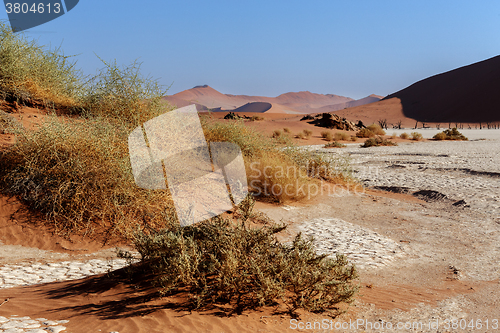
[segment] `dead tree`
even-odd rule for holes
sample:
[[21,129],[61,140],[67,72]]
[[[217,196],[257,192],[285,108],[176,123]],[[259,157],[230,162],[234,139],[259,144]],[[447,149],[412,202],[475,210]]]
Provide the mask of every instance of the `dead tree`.
[[387,119],[380,119],[379,118],[378,123],[383,130],[385,128],[387,131]]

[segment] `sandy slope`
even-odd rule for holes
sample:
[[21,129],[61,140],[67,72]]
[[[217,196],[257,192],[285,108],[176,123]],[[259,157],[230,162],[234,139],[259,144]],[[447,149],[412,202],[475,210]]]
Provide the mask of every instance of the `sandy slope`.
[[500,121],[497,96],[500,89],[500,55],[492,58],[427,78],[417,82],[406,88],[389,95],[384,99],[398,98],[401,102],[405,116],[427,122],[487,122]]

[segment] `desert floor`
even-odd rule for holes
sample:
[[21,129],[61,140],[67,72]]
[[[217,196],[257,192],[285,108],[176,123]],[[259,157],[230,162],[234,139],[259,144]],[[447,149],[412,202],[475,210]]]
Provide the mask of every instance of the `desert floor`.
[[[26,214],[17,201],[3,197],[0,202],[0,332],[190,332],[278,332],[291,331],[314,332],[377,332],[392,326],[395,332],[492,332],[500,330],[500,218],[500,131],[483,130],[476,136],[464,130],[471,142],[403,142],[394,147],[359,148],[358,142],[341,149],[323,149],[321,139],[317,137],[318,146],[308,145],[302,149],[324,150],[333,156],[344,155],[351,160],[353,174],[368,188],[356,191],[332,190],[325,185],[319,195],[304,202],[280,206],[259,202],[255,207],[274,220],[286,222],[290,226],[281,237],[286,242],[298,231],[314,237],[318,251],[333,255],[337,252],[345,253],[358,267],[360,274],[360,295],[347,313],[334,319],[318,314],[299,312],[299,318],[294,319],[285,314],[272,315],[269,308],[228,317],[217,311],[207,313],[189,312],[166,299],[159,300],[151,297],[152,291],[146,287],[129,283],[123,270],[114,271],[128,264],[117,257],[113,247],[130,248],[129,244],[113,243],[103,247],[101,243],[75,238],[69,241],[51,234],[51,230],[39,226],[34,218]],[[416,196],[411,194],[421,190],[436,191],[443,195],[433,196]]]

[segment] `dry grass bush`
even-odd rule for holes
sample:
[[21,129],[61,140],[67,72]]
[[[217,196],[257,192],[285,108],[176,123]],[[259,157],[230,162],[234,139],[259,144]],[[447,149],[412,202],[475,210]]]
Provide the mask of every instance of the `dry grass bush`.
[[398,137],[397,134],[398,133],[393,133],[391,137],[391,139],[396,139]]
[[338,142],[339,141],[334,141],[324,145],[324,148],[339,148],[346,147],[346,145]]
[[410,137],[408,133],[404,132],[405,133],[401,133],[400,136],[401,139],[409,139],[409,137]]
[[306,139],[306,137],[304,133],[303,132],[299,132],[295,137],[299,139]]
[[211,309],[217,304],[229,304],[232,308],[232,312],[240,313],[244,310],[257,308],[261,306],[283,304],[287,306],[289,311],[301,308],[316,312],[330,311],[337,315],[338,302],[351,303],[359,287],[352,283],[357,277],[356,269],[341,255],[332,258],[316,254],[313,247],[312,239],[304,239],[299,233],[291,244],[284,244],[278,241],[276,234],[285,229],[285,225],[272,225],[259,228],[247,228],[244,223],[234,224],[227,220],[217,217],[189,227],[158,231],[148,228],[137,232],[134,240],[135,246],[142,256],[143,269],[154,273],[156,285],[163,295],[172,295],[180,291],[188,293],[191,309]]
[[322,138],[323,138],[327,141],[332,141],[334,140],[334,136],[332,132],[330,131],[323,131],[320,133]]
[[265,119],[263,117],[254,115],[254,117],[253,115],[250,119],[250,121],[261,121]]
[[305,129],[304,128],[303,132],[306,138],[309,138],[312,134],[313,132],[311,130]]
[[99,117],[118,122],[124,124],[131,129],[133,129],[147,121],[168,111],[174,109],[162,99],[166,94],[166,90],[161,87],[156,80],[141,75],[140,68],[141,64],[134,61],[131,65],[119,67],[116,63],[116,61],[108,63],[102,60],[105,65],[93,78],[88,81],[85,87],[85,97],[82,103],[84,109],[82,112],[84,116]]
[[342,132],[336,132],[334,135],[334,139],[338,141],[346,141],[350,139],[350,135],[346,133]]
[[354,141],[352,142],[357,141],[358,137],[356,136],[350,136],[350,141]]
[[6,24],[0,21],[0,99],[16,101],[22,103],[32,100],[36,100],[47,105],[70,107],[78,106],[81,95],[81,73],[75,69],[75,62],[70,61],[70,57],[64,55],[57,49],[51,50],[39,45],[34,41],[30,41],[24,38],[22,34],[12,32]]
[[282,131],[280,130],[274,130],[272,136],[273,138],[277,138],[283,135]]
[[340,184],[346,184],[355,183],[349,156],[334,156],[330,154],[299,149],[295,148],[288,149],[290,155],[305,173],[308,177]]
[[[248,181],[251,191],[258,196],[282,203],[291,200],[298,200],[309,195],[307,186],[302,186],[311,182],[304,173],[299,172],[300,167],[292,157],[288,150],[280,149],[284,146],[291,147],[288,136],[282,135],[279,138],[287,141],[284,144],[277,140],[270,139],[253,131],[240,122],[225,123],[202,118],[202,124],[207,141],[212,142],[232,142],[237,144],[241,148],[245,163]],[[286,192],[283,188],[288,185]]]
[[47,120],[35,131],[16,129],[17,143],[0,153],[0,186],[3,193],[17,196],[27,204],[31,209],[42,212],[54,224],[59,232],[74,232],[91,233],[95,226],[99,225],[108,228],[119,234],[126,233],[131,221],[142,221],[149,224],[162,226],[164,221],[163,214],[171,208],[170,196],[164,191],[148,191],[140,189],[135,185],[128,156],[127,133],[124,128],[119,128],[101,120],[78,121],[54,117]]
[[439,140],[461,140],[466,141],[469,139],[468,138],[458,131],[456,127],[452,129],[448,129],[435,135],[432,139]]
[[386,134],[386,133],[379,124],[373,124],[368,126],[367,125],[367,129],[371,131],[376,135],[377,135],[381,136]]
[[412,132],[411,135],[411,140],[418,141],[424,140],[423,139],[423,135],[420,133],[416,132]]
[[379,146],[396,146],[397,144],[389,140],[386,140],[379,136],[376,137],[367,139],[361,147],[366,148],[366,147]]
[[356,137],[361,138],[370,138],[375,136],[375,133],[370,130],[371,129],[366,128],[362,128],[356,133]]
[[286,128],[283,128],[284,133],[288,133],[287,134],[291,133],[290,129],[288,127],[284,127]]
[[21,128],[22,130],[22,125],[13,117],[7,113],[1,110],[0,111],[0,134],[13,134],[17,133]]

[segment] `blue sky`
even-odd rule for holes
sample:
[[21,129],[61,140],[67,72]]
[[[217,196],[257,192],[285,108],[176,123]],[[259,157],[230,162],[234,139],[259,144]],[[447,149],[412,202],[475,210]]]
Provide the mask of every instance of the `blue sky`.
[[[28,31],[25,36],[39,40],[40,44],[61,46],[66,55],[77,55],[78,65],[87,75],[104,66],[96,56],[108,61],[115,59],[120,64],[128,64],[137,59],[141,62],[144,74],[157,78],[165,86],[170,86],[169,95],[198,85],[207,84],[223,93],[274,96],[287,92],[307,90],[318,93],[331,93],[359,99],[370,94],[388,95],[426,77],[489,58],[500,54],[500,1],[494,0],[471,1],[409,0],[280,1],[276,0],[230,1],[182,1],[80,0],[79,4],[66,15]],[[2,9],[0,19],[7,19],[7,15]]]

